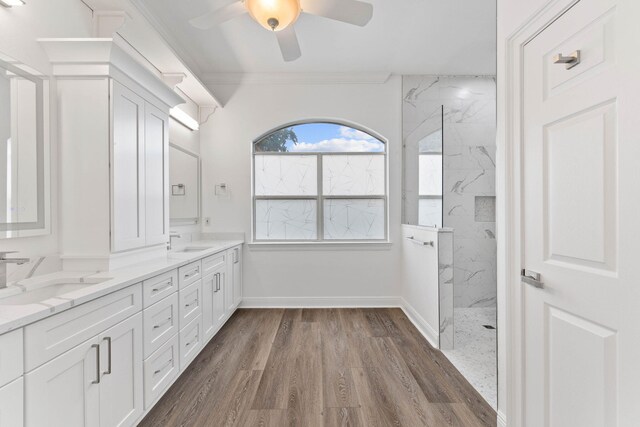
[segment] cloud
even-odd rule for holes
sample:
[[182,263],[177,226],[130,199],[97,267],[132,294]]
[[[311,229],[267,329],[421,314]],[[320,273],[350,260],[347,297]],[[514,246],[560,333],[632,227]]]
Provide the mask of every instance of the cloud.
[[341,137],[347,139],[363,140],[370,141],[375,141],[376,139],[370,135],[366,133],[356,129],[344,126],[340,126],[339,132]]
[[290,147],[290,152],[380,152],[384,151],[384,147],[383,143],[364,133],[353,129],[348,129],[351,131],[359,132],[369,137],[366,139],[340,138],[335,138],[312,143],[300,142]]

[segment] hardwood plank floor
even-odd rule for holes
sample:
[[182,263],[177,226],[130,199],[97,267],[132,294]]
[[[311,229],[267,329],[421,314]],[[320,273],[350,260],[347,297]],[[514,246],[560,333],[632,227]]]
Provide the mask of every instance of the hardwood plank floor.
[[298,426],[305,427],[362,426],[495,427],[496,413],[462,376],[441,352],[430,346],[400,309],[239,309],[139,425],[144,426]]

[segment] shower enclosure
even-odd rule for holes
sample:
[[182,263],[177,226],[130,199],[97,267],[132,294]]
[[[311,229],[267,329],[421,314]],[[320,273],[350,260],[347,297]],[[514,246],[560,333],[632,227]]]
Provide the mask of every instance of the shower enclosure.
[[[441,346],[442,350],[491,405],[496,406],[496,250],[495,227],[495,119],[496,111],[495,78],[475,76],[403,76],[403,130],[404,162],[403,223],[450,232],[453,236],[452,250],[453,266],[453,346]],[[440,297],[440,326],[450,323]],[[447,271],[439,264],[441,274]],[[441,292],[446,291],[446,287],[440,286]]]

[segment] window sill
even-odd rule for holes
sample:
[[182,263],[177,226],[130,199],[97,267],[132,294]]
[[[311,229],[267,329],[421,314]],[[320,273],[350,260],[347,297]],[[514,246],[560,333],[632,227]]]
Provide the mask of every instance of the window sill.
[[363,242],[346,241],[342,242],[251,242],[246,245],[252,250],[280,250],[284,251],[299,250],[307,250],[311,251],[324,250],[342,250],[349,251],[354,250],[365,251],[369,250],[373,251],[378,250],[391,250],[393,245],[392,241],[369,241]]

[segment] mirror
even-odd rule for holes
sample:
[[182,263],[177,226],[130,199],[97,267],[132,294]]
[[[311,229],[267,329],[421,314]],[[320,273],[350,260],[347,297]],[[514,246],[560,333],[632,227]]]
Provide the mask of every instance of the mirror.
[[178,224],[197,223],[200,216],[200,160],[199,156],[174,144],[170,144],[169,158],[170,168],[170,220],[172,224]]
[[48,129],[48,81],[42,74],[19,62],[0,54],[0,238],[9,238],[31,236],[49,233],[49,160],[48,145],[45,140]]

